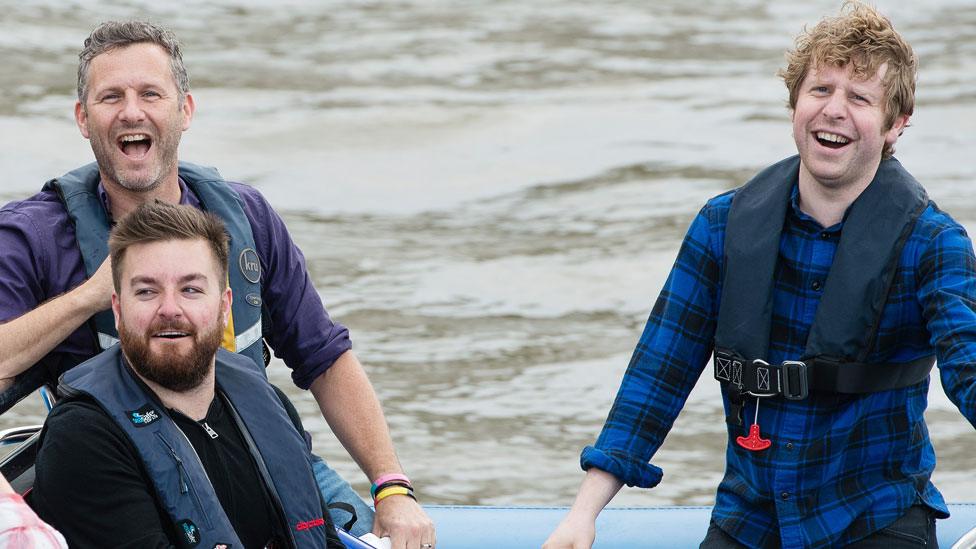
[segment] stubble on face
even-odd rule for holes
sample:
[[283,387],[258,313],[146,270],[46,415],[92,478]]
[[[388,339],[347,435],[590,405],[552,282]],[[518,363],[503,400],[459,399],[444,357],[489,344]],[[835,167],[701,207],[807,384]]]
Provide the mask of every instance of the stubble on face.
[[[89,118],[88,129],[91,136],[90,144],[98,165],[108,179],[126,189],[135,192],[149,192],[159,187],[169,169],[178,163],[178,149],[182,133],[177,114],[167,122],[167,126],[158,132],[144,124],[133,124],[121,121],[116,124],[109,136],[99,137]],[[118,137],[122,132],[129,133],[138,132],[152,136],[152,145],[156,158],[145,173],[138,171],[125,169],[121,164],[126,161],[118,149]]]
[[[128,329],[125,323],[120,319],[118,329],[122,350],[132,368],[142,377],[174,392],[184,393],[199,387],[210,371],[215,354],[222,341],[223,330],[219,312],[218,319],[210,326],[199,332],[186,322],[171,322],[156,321],[143,333],[137,333]],[[193,340],[191,348],[187,353],[179,353],[175,349],[171,352],[154,352],[151,347],[151,335],[162,331],[178,331],[187,333]]]

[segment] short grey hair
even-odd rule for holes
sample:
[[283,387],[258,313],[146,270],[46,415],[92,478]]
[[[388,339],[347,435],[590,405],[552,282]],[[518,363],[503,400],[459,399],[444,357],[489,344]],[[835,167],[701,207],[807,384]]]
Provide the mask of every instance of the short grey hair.
[[172,31],[144,21],[107,21],[96,27],[84,42],[84,49],[79,53],[78,82],[77,88],[79,101],[84,105],[87,98],[88,88],[88,74],[91,62],[98,55],[116,49],[139,43],[149,43],[158,45],[168,53],[173,77],[178,91],[179,101],[181,106],[189,89],[189,79],[183,62],[181,45]]

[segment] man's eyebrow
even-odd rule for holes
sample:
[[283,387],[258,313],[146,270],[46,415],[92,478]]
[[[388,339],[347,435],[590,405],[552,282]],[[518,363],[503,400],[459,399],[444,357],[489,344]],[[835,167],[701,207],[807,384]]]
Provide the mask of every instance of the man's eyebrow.
[[190,273],[179,278],[177,282],[183,283],[200,280],[201,281],[207,281],[207,276],[202,273]]
[[[138,276],[134,276],[130,281],[130,285],[145,284],[153,285],[160,283],[156,277],[145,275],[140,275]],[[185,283],[195,281],[207,281],[208,279],[206,275],[202,273],[190,273],[177,279],[178,283]]]

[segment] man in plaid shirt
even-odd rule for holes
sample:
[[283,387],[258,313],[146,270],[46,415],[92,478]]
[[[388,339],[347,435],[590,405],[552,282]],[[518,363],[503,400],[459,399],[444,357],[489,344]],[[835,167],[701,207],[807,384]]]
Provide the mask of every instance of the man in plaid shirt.
[[936,459],[923,417],[933,359],[937,359],[944,389],[970,422],[976,425],[976,259],[964,229],[926,197],[924,190],[891,154],[914,109],[915,53],[881,14],[861,3],[848,3],[838,17],[828,18],[799,36],[781,75],[788,87],[797,155],[766,168],[745,186],[711,199],[693,221],[635,351],[600,437],[580,457],[586,475],[573,506],[543,548],[590,548],[595,538],[595,517],[624,484],[649,488],[661,482],[662,471],[650,462],[714,351],[714,376],[721,381],[728,426],[727,467],[702,547],[936,547],[935,519],[949,516],[944,500],[930,480]]

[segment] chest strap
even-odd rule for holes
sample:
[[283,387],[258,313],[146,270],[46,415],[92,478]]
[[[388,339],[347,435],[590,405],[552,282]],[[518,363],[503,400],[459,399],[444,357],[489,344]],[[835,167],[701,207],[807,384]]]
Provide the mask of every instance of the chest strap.
[[815,357],[800,361],[785,361],[781,364],[769,364],[759,359],[749,360],[734,352],[716,349],[714,359],[714,377],[735,387],[740,393],[758,397],[782,396],[790,400],[801,400],[806,398],[811,390],[848,394],[858,394],[876,392],[906,387],[919,383],[927,378],[935,362],[935,355],[929,355],[904,363],[874,363],[846,362],[824,357]]

